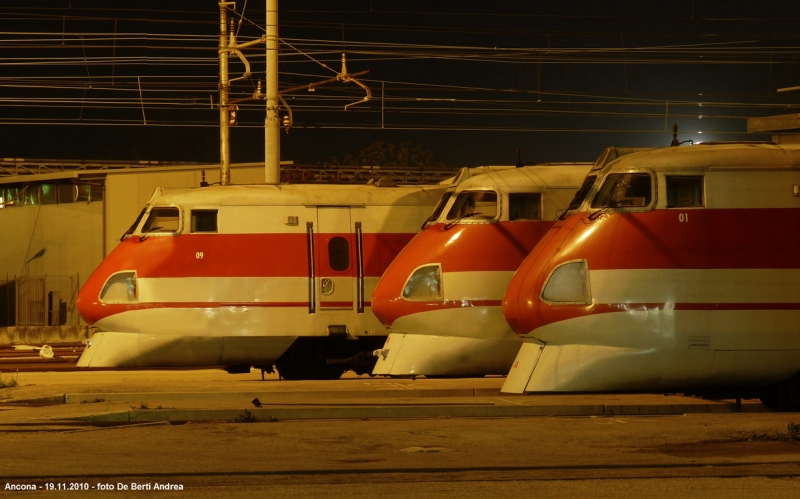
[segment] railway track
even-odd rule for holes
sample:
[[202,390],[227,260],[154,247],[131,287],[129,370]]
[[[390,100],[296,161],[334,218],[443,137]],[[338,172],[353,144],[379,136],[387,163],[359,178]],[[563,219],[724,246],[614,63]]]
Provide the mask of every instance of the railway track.
[[0,372],[6,373],[17,372],[73,371],[78,369],[75,364],[86,346],[79,342],[50,344],[53,354],[52,358],[42,356],[40,352],[44,345],[0,345]]

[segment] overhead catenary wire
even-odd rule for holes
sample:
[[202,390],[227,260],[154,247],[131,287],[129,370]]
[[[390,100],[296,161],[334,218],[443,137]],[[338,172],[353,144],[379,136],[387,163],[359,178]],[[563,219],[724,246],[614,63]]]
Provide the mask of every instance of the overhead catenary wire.
[[[0,67],[22,71],[49,68],[72,73],[75,68],[85,69],[85,75],[23,76],[0,76],[0,87],[13,92],[0,101],[10,110],[52,108],[53,113],[78,106],[82,109],[125,111],[138,104],[147,126],[213,126],[213,120],[193,120],[186,113],[167,120],[144,116],[144,110],[180,109],[182,113],[206,112],[209,98],[216,90],[216,53],[208,48],[216,45],[216,34],[166,32],[156,33],[119,33],[106,30],[25,31],[0,33],[0,46],[13,56],[0,57]],[[796,108],[796,98],[773,102],[756,101],[758,94],[718,93],[692,99],[688,92],[630,92],[625,95],[611,91],[503,88],[496,85],[465,85],[382,78],[363,82],[388,87],[381,111],[375,106],[357,110],[354,116],[365,116],[383,111],[420,120],[386,129],[481,129],[479,125],[455,123],[466,119],[557,116],[568,117],[610,117],[622,119],[645,119],[665,116],[658,109],[668,103],[675,117],[722,120],[744,118],[747,111]],[[499,65],[513,64],[612,66],[618,65],[689,66],[770,66],[800,62],[797,46],[764,43],[774,39],[799,41],[799,37],[759,32],[749,37],[743,35],[716,37],[714,41],[698,43],[655,44],[647,46],[500,47],[366,41],[347,38],[347,53],[350,64],[364,64],[436,60],[446,64]],[[340,37],[320,38],[282,37],[282,63],[285,77],[311,82],[326,77],[311,70],[290,71],[315,65],[334,73],[341,50],[341,29],[369,29],[356,23],[336,24]],[[327,88],[311,96],[293,96],[296,110],[310,115],[299,117],[298,128],[314,121],[312,114],[328,117],[345,99],[351,100],[357,89]],[[37,10],[30,18],[75,22],[105,22],[119,18],[114,16],[94,16],[85,8],[72,16],[56,15],[57,10]],[[160,25],[214,25],[213,18],[190,11],[158,9],[162,12],[192,18],[161,16]],[[423,122],[425,116],[452,117],[452,123],[426,127]],[[485,130],[544,130],[523,123],[513,126],[487,126]],[[241,10],[239,28],[263,30]],[[102,12],[137,13],[148,20],[156,10],[113,9]],[[683,112],[680,108],[695,106],[721,110],[720,114]],[[25,115],[0,115],[1,122],[32,123]],[[129,127],[128,120],[108,115],[103,122]],[[345,120],[327,121],[325,126],[347,128],[353,124]],[[612,36],[607,33],[587,34],[584,39],[604,40]],[[46,97],[35,94],[50,90],[76,93]],[[122,96],[135,91],[139,96],[108,98],[111,90]],[[173,73],[177,65],[183,69],[172,75],[150,74],[166,69]],[[252,90],[233,89],[231,95],[247,96]],[[262,54],[252,57],[254,67],[265,62]],[[528,32],[527,39],[557,32]],[[291,26],[312,27],[316,24],[288,21]],[[625,33],[625,41],[646,35]],[[442,94],[453,104],[444,108],[441,104]],[[40,57],[41,50],[55,50],[51,56]],[[146,55],[130,56],[135,50],[146,50]],[[658,34],[655,38],[674,39],[671,35]],[[258,109],[257,105],[243,105],[243,109]],[[544,98],[546,102],[535,102],[531,96]],[[639,111],[627,111],[628,106],[643,108]],[[742,109],[742,115],[724,109]],[[10,9],[19,16],[25,9]],[[566,31],[557,36],[578,36]],[[503,30],[488,30],[484,33],[503,33]],[[692,35],[687,38],[697,41],[703,37]],[[53,123],[69,123],[54,118]],[[109,55],[97,54],[106,49]]]

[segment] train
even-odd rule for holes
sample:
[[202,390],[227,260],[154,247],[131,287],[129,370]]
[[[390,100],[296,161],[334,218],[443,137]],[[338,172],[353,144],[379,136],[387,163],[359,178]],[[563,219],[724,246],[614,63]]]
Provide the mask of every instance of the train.
[[501,299],[511,277],[523,260],[566,208],[593,163],[548,164],[485,170],[465,170],[443,195],[437,207],[419,232],[389,266],[377,284],[372,296],[373,311],[390,333],[383,348],[377,351],[377,362],[372,374],[396,376],[475,376],[507,374],[522,342],[509,327],[502,314]]
[[419,186],[367,185],[237,185],[157,190],[115,249],[104,259],[80,290],[76,305],[83,319],[97,330],[78,362],[78,367],[224,367],[229,373],[249,372],[252,366],[272,373],[274,365],[283,379],[335,379],[349,369],[368,374],[375,364],[374,351],[384,345],[387,334],[371,310],[370,296],[379,278],[400,250],[412,239],[448,187],[452,179],[436,185]]
[[503,315],[523,342],[503,386],[504,393],[583,392],[676,392],[716,397],[759,398],[770,408],[800,410],[800,145],[764,143],[708,143],[636,152],[593,166],[566,212],[525,259],[509,283],[502,300]]

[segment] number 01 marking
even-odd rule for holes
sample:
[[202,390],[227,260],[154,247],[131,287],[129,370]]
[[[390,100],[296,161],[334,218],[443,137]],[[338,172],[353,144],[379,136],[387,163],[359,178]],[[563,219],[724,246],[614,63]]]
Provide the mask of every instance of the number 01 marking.
[[679,217],[679,222],[688,222],[688,213],[680,213],[678,219]]
[[196,259],[203,259],[204,257],[204,253],[202,252],[196,252]]

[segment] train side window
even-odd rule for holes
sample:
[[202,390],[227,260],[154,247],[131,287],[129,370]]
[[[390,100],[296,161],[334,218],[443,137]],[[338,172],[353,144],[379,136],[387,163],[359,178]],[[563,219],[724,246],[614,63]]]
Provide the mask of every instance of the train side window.
[[152,209],[142,229],[142,234],[157,233],[172,233],[177,232],[180,226],[180,213],[178,208],[170,207],[160,207]]
[[217,218],[218,210],[191,210],[191,233],[218,233],[217,222]]
[[328,246],[329,265],[333,271],[344,271],[348,269],[350,264],[349,245],[346,238],[337,236],[330,239]]
[[469,217],[473,217],[483,220],[493,220],[497,215],[498,211],[497,194],[493,191],[462,191],[457,197],[446,217],[450,221]]
[[704,207],[703,192],[703,176],[666,176],[667,194],[667,207]]
[[591,204],[591,208],[640,207],[645,207],[649,205],[652,199],[651,176],[646,173],[624,173],[622,174],[609,174],[605,179],[603,184],[596,195]]
[[520,220],[541,220],[541,203],[542,197],[541,193],[511,193],[509,196],[509,221]]

